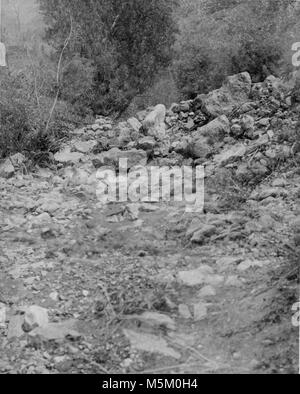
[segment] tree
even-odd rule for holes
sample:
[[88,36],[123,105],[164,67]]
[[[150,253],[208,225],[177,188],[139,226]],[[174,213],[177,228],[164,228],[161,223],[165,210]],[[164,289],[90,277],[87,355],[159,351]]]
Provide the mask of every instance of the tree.
[[81,58],[83,62],[90,61],[95,70],[93,87],[94,95],[90,102],[97,113],[108,113],[115,110],[120,111],[124,110],[135,95],[144,91],[151,83],[156,73],[170,63],[172,58],[172,46],[175,36],[175,25],[173,17],[174,0],[50,0],[40,0],[41,9],[48,27],[47,32],[47,40],[59,51],[69,29],[68,22],[71,14],[74,24],[74,36],[70,44],[68,56],[69,60]]

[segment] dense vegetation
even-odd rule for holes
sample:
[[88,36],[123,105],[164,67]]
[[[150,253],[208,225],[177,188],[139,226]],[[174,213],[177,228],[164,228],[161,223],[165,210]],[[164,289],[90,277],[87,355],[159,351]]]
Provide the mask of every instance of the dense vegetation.
[[244,71],[249,71],[255,81],[259,81],[271,74],[279,75],[291,60],[285,57],[290,55],[291,42],[296,39],[292,34],[296,32],[299,13],[295,7],[295,0],[232,0],[228,1],[212,0],[197,1],[185,1],[184,15],[179,20],[180,32],[176,45],[175,69],[177,82],[180,89],[185,95],[192,95],[196,92],[209,90],[219,85],[226,75]]
[[205,92],[220,85],[226,75],[246,70],[250,72],[254,80],[260,80],[271,73],[276,75],[288,70],[291,62],[291,43],[297,41],[299,10],[295,0],[100,0],[39,0],[41,12],[47,27],[43,45],[30,42],[30,36],[23,40],[22,45],[29,60],[19,73],[0,73],[1,100],[0,127],[0,157],[15,151],[34,149],[38,146],[41,150],[50,149],[56,139],[72,124],[79,124],[88,116],[96,114],[122,115],[129,105],[132,110],[160,102],[168,105],[173,101],[192,97],[200,91]]
[[[64,70],[65,78],[70,81],[66,84],[69,88],[78,78],[76,71],[83,72],[87,67],[91,67],[93,79],[87,80],[85,85],[81,89],[92,87],[89,96],[83,90],[84,100],[91,105],[96,112],[109,113],[116,110],[121,111],[125,109],[133,98],[151,85],[154,75],[171,62],[172,56],[172,48],[175,38],[175,24],[172,18],[173,10],[176,2],[172,0],[126,0],[122,1],[114,0],[94,0],[83,2],[79,0],[61,0],[58,8],[56,0],[41,0],[41,9],[49,26],[46,37],[59,53],[66,38],[72,28],[70,44],[67,56],[69,64]],[[71,92],[67,89],[62,89],[62,94],[65,98],[77,100],[77,92]]]

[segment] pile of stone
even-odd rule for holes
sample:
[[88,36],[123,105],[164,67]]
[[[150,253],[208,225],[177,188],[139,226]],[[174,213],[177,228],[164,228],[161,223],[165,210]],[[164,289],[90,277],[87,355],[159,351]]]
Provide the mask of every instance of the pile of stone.
[[[266,175],[277,160],[285,160],[293,155],[300,155],[300,149],[298,145],[291,146],[289,139],[292,132],[296,128],[299,116],[299,109],[292,107],[292,86],[270,75],[263,83],[252,83],[249,73],[245,72],[227,78],[222,87],[207,94],[200,94],[196,99],[174,104],[168,110],[161,104],[141,112],[124,122],[115,123],[112,119],[99,116],[93,125],[72,132],[72,137],[53,158],[59,167],[75,166],[91,174],[101,166],[117,166],[120,158],[128,158],[130,168],[139,165],[153,164],[163,166],[188,165],[206,165],[209,174],[213,174],[219,167],[232,168],[243,181]],[[0,166],[0,176],[10,177],[15,171],[9,160]],[[248,156],[252,160],[244,160]]]

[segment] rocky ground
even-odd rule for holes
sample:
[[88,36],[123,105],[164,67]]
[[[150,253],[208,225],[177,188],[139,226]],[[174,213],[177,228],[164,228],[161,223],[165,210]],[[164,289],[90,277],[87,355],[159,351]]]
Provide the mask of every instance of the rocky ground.
[[[222,88],[207,95],[200,95],[195,100],[173,105],[168,111],[161,105],[138,114],[136,118],[117,124],[110,119],[98,118],[94,125],[81,130],[75,130],[53,157],[50,167],[31,170],[23,155],[15,155],[0,165],[0,372],[5,373],[37,374],[69,373],[297,373],[299,355],[298,328],[292,325],[292,307],[299,299],[298,291],[300,230],[299,109],[293,102],[289,85],[273,77],[260,84],[252,84],[250,76],[245,73],[229,78]],[[103,204],[97,197],[95,171],[106,166],[116,166],[119,158],[129,158],[129,168],[139,165],[178,166],[204,164],[206,171],[204,211],[187,213],[185,204],[171,201]]]

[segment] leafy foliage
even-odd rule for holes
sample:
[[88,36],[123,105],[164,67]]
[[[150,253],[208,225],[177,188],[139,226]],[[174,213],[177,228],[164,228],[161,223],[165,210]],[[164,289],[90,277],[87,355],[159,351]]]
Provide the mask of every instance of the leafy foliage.
[[289,37],[293,27],[297,24],[299,13],[294,6],[295,1],[269,0],[233,0],[229,1],[203,0],[199,2],[184,2],[187,9],[183,14],[184,18],[179,18],[180,32],[176,46],[175,68],[177,77],[178,86],[185,95],[190,96],[200,91],[205,92],[218,86],[227,75],[245,71],[250,72],[254,80],[259,81],[271,74],[278,74],[281,69]]
[[[174,40],[175,24],[172,15],[175,1],[167,0],[107,0],[90,0],[85,2],[78,0],[60,0],[58,5],[56,0],[40,0],[42,12],[49,27],[47,31],[47,39],[59,52],[70,28],[70,19],[74,25],[74,30],[68,56],[73,66],[82,58],[84,63],[88,61],[90,66],[94,68],[92,88],[94,95],[88,95],[87,104],[91,105],[96,112],[108,113],[115,110],[120,111],[124,110],[135,95],[142,92],[152,83],[152,79],[159,70],[170,63],[172,56],[172,45]],[[91,69],[87,69],[89,76]]]
[[83,119],[71,105],[63,101],[58,101],[47,135],[43,135],[49,117],[49,113],[53,100],[51,93],[51,72],[46,73],[49,78],[48,82],[44,80],[43,68],[36,69],[32,66],[15,75],[4,74],[0,78],[0,88],[1,92],[0,105],[0,159],[16,152],[23,152],[28,154],[31,158],[39,156],[40,153],[46,154],[52,151],[56,151],[59,147],[58,141],[65,136],[70,128],[83,123]]

